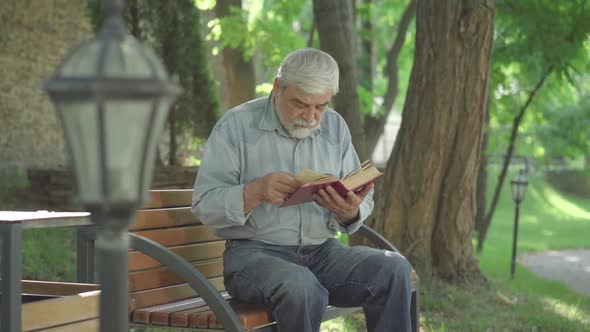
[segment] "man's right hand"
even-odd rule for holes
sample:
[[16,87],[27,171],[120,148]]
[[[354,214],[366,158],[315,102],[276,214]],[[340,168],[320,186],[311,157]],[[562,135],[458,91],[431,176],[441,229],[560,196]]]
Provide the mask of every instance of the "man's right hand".
[[265,202],[276,205],[281,205],[289,195],[296,191],[301,185],[292,174],[284,172],[272,172],[245,185],[244,192],[244,211],[248,213],[257,206],[263,202]]

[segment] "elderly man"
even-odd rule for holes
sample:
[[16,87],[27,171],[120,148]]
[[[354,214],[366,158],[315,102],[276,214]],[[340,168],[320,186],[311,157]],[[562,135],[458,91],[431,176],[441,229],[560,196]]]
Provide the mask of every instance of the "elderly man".
[[351,141],[349,130],[343,118],[327,105],[338,90],[339,73],[337,62],[327,53],[314,49],[307,48],[292,52],[281,63],[269,97],[252,100],[227,112],[214,128],[209,138],[195,184],[192,211],[219,236],[227,240],[224,255],[224,283],[231,296],[242,301],[270,306],[280,331],[318,331],[327,304],[344,307],[363,306],[368,331],[410,331],[411,266],[404,257],[396,253],[364,247],[345,247],[333,238],[337,231],[353,233],[373,210],[373,184],[366,185],[360,192],[349,192],[343,199],[331,186],[314,194],[314,202],[286,207],[279,207],[300,185],[293,175],[306,168],[340,177],[359,167],[360,163]]

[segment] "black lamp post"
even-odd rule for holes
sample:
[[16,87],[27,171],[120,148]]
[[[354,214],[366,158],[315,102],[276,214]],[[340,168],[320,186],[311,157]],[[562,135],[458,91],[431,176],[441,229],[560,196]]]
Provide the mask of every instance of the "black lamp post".
[[106,18],[97,36],[71,51],[44,87],[55,105],[63,127],[71,161],[76,178],[77,197],[82,206],[91,213],[91,219],[99,228],[99,234],[96,244],[100,269],[101,296],[100,301],[100,331],[105,332],[128,331],[128,292],[127,277],[128,227],[135,212],[147,198],[152,177],[157,139],[165,123],[170,106],[180,91],[179,87],[169,82],[166,72],[155,54],[132,37],[127,31],[121,17],[124,6],[124,0],[108,0],[104,2]]
[[514,279],[515,267],[516,247],[517,243],[518,233],[519,211],[520,204],[523,200],[528,183],[526,176],[523,170],[520,170],[516,176],[511,180],[512,197],[515,202],[515,217],[513,235],[512,257],[511,262],[511,279]]

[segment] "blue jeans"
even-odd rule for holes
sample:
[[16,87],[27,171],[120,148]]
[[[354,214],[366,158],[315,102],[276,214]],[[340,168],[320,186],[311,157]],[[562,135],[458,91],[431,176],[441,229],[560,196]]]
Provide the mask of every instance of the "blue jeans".
[[336,239],[328,239],[324,244],[308,246],[278,246],[250,240],[227,240],[224,256],[224,282],[227,290],[231,296],[245,302],[255,303],[271,307],[272,311],[280,332],[292,331],[297,332],[319,331],[322,316],[328,304],[340,307],[363,307],[368,331],[411,331],[410,308],[411,296],[410,263],[402,256],[394,252],[359,246],[355,247],[342,246]]

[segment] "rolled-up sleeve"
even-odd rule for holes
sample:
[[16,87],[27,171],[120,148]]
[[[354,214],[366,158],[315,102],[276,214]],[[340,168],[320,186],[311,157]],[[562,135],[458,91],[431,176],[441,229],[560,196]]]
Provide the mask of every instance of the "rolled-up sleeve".
[[208,139],[202,161],[198,171],[194,187],[192,203],[192,212],[205,224],[215,228],[223,228],[244,225],[248,216],[244,214],[244,205],[243,196],[244,184],[240,184],[240,168],[237,147],[232,145],[220,130],[216,127]]

